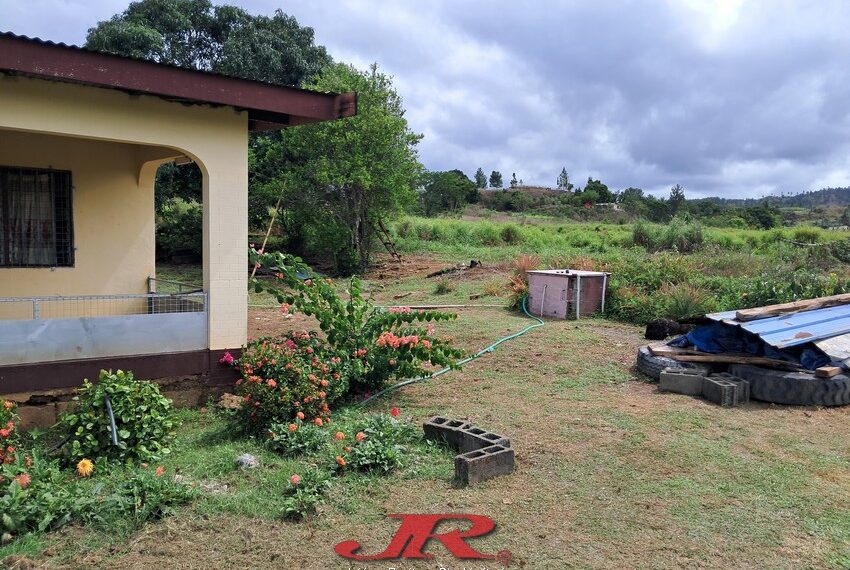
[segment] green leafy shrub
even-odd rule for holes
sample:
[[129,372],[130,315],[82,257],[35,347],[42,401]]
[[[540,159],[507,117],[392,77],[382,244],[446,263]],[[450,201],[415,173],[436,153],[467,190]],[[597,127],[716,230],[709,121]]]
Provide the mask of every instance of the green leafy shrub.
[[677,218],[673,218],[666,227],[662,235],[660,247],[664,249],[674,249],[681,253],[691,253],[701,248],[704,242],[704,237],[700,223],[687,223]]
[[316,468],[307,468],[302,474],[294,473],[290,479],[290,484],[284,490],[284,502],[282,512],[283,518],[292,519],[300,519],[315,512],[319,504],[323,502],[325,493],[330,486],[330,473]]
[[663,288],[661,294],[667,299],[666,314],[667,317],[674,320],[682,320],[700,317],[712,311],[712,300],[710,295],[706,292],[695,286],[685,283],[681,283]]
[[268,447],[273,451],[285,456],[309,455],[319,451],[328,443],[329,430],[312,423],[304,423],[301,419],[297,419],[289,424],[281,423],[274,423],[269,426],[268,439]]
[[434,287],[434,293],[440,295],[449,293],[455,291],[455,284],[451,280],[443,278],[437,281]]
[[255,434],[265,434],[272,424],[287,422],[298,417],[312,421],[326,419],[330,413],[329,404],[346,393],[348,385],[344,361],[326,349],[315,332],[294,332],[278,339],[261,338],[248,344],[236,364],[244,377],[237,382],[235,393],[243,399],[236,413],[237,420],[245,431]]
[[845,239],[843,240],[835,241],[829,244],[830,252],[834,258],[844,263],[850,264],[850,239]]
[[169,199],[162,204],[159,209],[156,222],[156,242],[157,248],[162,254],[169,256],[179,251],[187,251],[198,256],[202,256],[202,249],[203,206],[199,203],[194,201],[186,201],[177,197]]
[[522,234],[520,230],[515,225],[509,224],[502,227],[500,234],[501,239],[505,244],[510,245],[514,245],[522,242]]
[[118,528],[135,529],[145,522],[172,514],[176,506],[190,501],[197,493],[195,489],[163,474],[162,469],[142,468],[116,469],[95,480],[72,478],[60,470],[59,460],[47,458],[36,450],[19,454],[15,461],[0,466],[0,509],[4,543],[27,533],[42,532],[73,522],[95,525],[113,532]]
[[819,243],[822,237],[822,233],[820,229],[810,226],[801,226],[794,229],[792,235],[793,241],[803,243]]
[[13,461],[0,466],[0,510],[5,543],[17,536],[31,532],[42,532],[62,525],[70,521],[75,511],[75,494],[60,471],[58,461],[45,459],[40,453],[28,454],[21,453]]
[[[149,381],[135,380],[132,373],[119,370],[115,373],[102,370],[96,385],[86,379],[74,399],[73,411],[63,414],[58,424],[70,439],[64,448],[71,461],[87,458],[105,458],[109,460],[132,461],[153,461],[170,452],[169,446],[174,437],[175,421],[171,401],[162,395],[157,384]],[[117,445],[113,445],[111,421],[107,409],[106,399],[107,395],[110,401],[117,429]]]
[[[376,308],[369,299],[363,297],[360,279],[354,278],[350,281],[347,301],[336,291],[331,280],[316,278],[300,259],[282,254],[257,254],[252,251],[252,260],[266,266],[278,268],[277,283],[253,281],[256,292],[267,290],[277,297],[284,311],[294,310],[315,318],[326,337],[325,358],[337,358],[346,377],[349,389],[379,389],[393,379],[426,376],[432,367],[453,367],[464,352],[451,346],[451,339],[437,337],[431,322],[454,319],[457,315],[433,311],[415,311],[407,307],[384,310]],[[298,276],[306,273],[312,277],[303,280]]]
[[156,469],[145,465],[113,476],[102,482],[89,482],[92,490],[81,489],[75,505],[76,515],[82,522],[110,529],[121,528],[134,531],[147,521],[160,519],[175,514],[177,506],[188,503],[198,495],[198,490],[188,484],[176,481],[175,478],[164,473],[161,467]]
[[354,442],[342,456],[343,462],[338,462],[341,466],[364,471],[374,471],[382,473],[387,473],[402,466],[404,458],[408,450],[407,444],[411,443],[419,437],[418,432],[412,425],[406,422],[400,421],[388,414],[379,414],[370,417],[360,430]]
[[638,220],[632,227],[632,241],[634,245],[641,246],[651,251],[656,249],[656,244],[657,240],[654,232],[651,226],[642,220]]

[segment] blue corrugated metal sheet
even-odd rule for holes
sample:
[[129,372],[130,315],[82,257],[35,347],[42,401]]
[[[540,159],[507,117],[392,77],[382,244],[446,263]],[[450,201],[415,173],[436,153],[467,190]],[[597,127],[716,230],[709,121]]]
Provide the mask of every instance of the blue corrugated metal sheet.
[[777,348],[785,348],[850,333],[850,305],[844,305],[790,314],[744,322],[736,320],[734,311],[710,314],[706,316],[713,320],[740,327],[744,330],[757,335],[766,343]]

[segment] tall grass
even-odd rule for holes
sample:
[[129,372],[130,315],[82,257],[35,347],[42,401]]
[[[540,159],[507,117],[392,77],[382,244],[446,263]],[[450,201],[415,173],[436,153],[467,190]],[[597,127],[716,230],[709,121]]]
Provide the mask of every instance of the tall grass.
[[[465,259],[479,259],[487,263],[509,262],[521,256],[523,266],[531,259],[539,262],[539,267],[589,269],[611,272],[608,315],[639,324],[658,317],[689,318],[699,313],[755,306],[850,291],[850,267],[840,260],[850,258],[847,232],[828,232],[816,229],[817,235],[805,233],[809,228],[781,229],[766,231],[725,228],[706,228],[680,221],[665,226],[652,224],[612,225],[589,223],[566,223],[542,219],[528,219],[523,223],[500,223],[490,220],[427,219],[414,217],[400,220],[391,227],[402,252],[432,254],[453,262]],[[512,302],[520,298],[526,285],[521,277],[513,274],[507,289]],[[806,237],[810,245],[798,245],[798,237]]]

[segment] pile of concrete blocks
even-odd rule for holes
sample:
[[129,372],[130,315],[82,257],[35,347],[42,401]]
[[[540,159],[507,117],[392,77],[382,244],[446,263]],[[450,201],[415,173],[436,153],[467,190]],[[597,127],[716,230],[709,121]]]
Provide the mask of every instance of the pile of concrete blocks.
[[455,458],[455,479],[463,485],[472,485],[500,475],[513,473],[515,465],[515,455],[508,438],[480,428],[471,423],[438,416],[431,418],[422,425],[426,439],[442,442],[460,452]]
[[748,402],[750,398],[750,386],[748,381],[725,372],[721,373],[709,374],[704,370],[695,369],[666,368],[660,374],[660,390],[695,396],[701,396],[712,402],[725,407],[734,407]]

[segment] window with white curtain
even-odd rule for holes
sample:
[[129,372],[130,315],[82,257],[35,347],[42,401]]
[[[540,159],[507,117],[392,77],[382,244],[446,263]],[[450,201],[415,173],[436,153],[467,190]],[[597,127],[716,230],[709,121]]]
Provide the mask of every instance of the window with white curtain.
[[65,171],[9,167],[0,167],[0,267],[42,267],[73,266],[73,241],[71,172]]

